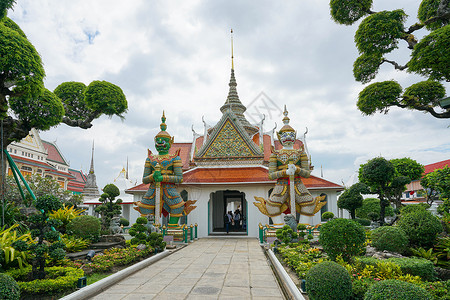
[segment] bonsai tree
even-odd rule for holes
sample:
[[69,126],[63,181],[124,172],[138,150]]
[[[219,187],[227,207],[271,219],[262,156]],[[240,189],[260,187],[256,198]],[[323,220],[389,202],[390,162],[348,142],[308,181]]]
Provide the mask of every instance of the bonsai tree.
[[101,214],[102,218],[102,230],[106,231],[110,231],[110,227],[113,217],[121,215],[122,209],[121,205],[122,199],[114,199],[120,195],[120,190],[113,184],[107,184],[103,189],[103,193],[99,200],[102,204],[96,207],[95,210],[97,213]]
[[47,196],[42,196],[37,198],[35,206],[40,213],[30,216],[29,219],[32,238],[37,238],[37,243],[33,244],[28,244],[23,241],[18,241],[14,243],[14,247],[19,251],[29,250],[33,256],[32,261],[32,275],[33,279],[45,279],[45,263],[47,256],[53,260],[60,260],[64,258],[66,253],[64,252],[65,244],[60,241],[60,233],[54,229],[62,224],[61,221],[49,218],[49,213],[62,207],[61,201],[53,195],[49,195]]
[[145,217],[139,217],[136,219],[136,223],[133,224],[129,230],[128,233],[133,237],[130,242],[134,245],[141,244],[146,244],[147,242],[148,235],[147,234],[148,230],[146,226],[145,226],[148,222],[147,218]]
[[[373,0],[330,0],[330,7],[332,19],[339,24],[351,25],[361,19],[355,34],[355,43],[360,55],[353,64],[353,73],[355,80],[365,84],[370,82],[376,77],[381,65],[389,65],[396,70],[424,76],[426,80],[417,82],[408,87],[404,91],[399,83],[393,80],[372,83],[364,88],[359,94],[357,105],[358,109],[365,115],[371,115],[376,112],[387,113],[391,107],[396,107],[429,113],[436,118],[450,118],[450,108],[441,106],[440,100],[445,97],[445,87],[441,82],[450,82],[450,54],[448,47],[450,40],[450,8],[448,0],[422,0],[417,8],[419,22],[406,27],[407,16],[403,9],[398,9],[390,11],[383,10],[377,12],[372,10]],[[401,46],[406,48],[411,52],[407,62],[403,64],[392,60],[392,52]],[[399,43],[402,39],[405,43]]]

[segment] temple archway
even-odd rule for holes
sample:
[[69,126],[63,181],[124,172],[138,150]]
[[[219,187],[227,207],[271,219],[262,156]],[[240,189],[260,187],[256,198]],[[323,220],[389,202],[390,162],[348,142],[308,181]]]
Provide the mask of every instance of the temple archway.
[[247,228],[246,224],[247,216],[247,201],[244,193],[237,190],[222,190],[211,193],[209,207],[210,211],[209,216],[209,235],[222,235],[226,234],[226,230],[224,220],[225,213],[232,210],[233,216],[237,209],[239,209],[241,216],[241,220],[239,225],[235,224],[229,227],[229,234],[236,235],[247,235]]

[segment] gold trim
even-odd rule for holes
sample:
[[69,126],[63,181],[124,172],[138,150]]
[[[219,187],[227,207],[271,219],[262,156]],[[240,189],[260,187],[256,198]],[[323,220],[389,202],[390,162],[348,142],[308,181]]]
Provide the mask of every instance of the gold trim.
[[135,206],[136,204],[139,208],[140,207],[148,209],[154,209],[155,207],[155,205],[145,204],[141,202],[135,202]]

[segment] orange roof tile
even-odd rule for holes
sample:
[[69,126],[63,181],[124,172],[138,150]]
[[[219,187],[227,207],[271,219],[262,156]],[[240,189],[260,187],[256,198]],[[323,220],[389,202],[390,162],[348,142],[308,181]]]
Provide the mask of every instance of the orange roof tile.
[[190,158],[190,154],[192,143],[174,143],[169,150],[170,155],[171,154],[175,153],[179,148],[180,150],[180,156],[183,166],[182,164],[182,169],[185,170],[189,169]]
[[47,160],[49,160],[57,162],[63,164],[68,165],[64,158],[58,149],[53,143],[46,141],[42,140],[43,145],[45,149],[46,149],[48,153]]
[[[219,184],[226,183],[230,184],[255,183],[267,183],[274,184],[275,182],[268,179],[268,170],[265,168],[257,166],[258,167],[214,168],[196,168],[184,173],[183,178],[183,184]],[[334,183],[312,175],[308,178],[302,178],[303,182],[308,189],[334,189],[338,191],[344,190],[343,186]],[[129,193],[146,191],[150,184],[141,184],[129,189],[125,192]]]
[[443,169],[446,165],[450,167],[450,159],[449,159],[447,160],[446,160],[427,165],[424,166],[424,174],[428,174],[428,173],[432,172],[437,169]]

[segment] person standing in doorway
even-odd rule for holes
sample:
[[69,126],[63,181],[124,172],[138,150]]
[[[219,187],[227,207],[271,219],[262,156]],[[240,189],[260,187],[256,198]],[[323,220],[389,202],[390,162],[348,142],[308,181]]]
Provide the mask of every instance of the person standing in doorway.
[[228,233],[229,235],[229,230],[230,224],[232,219],[230,214],[229,213],[228,211],[224,216],[224,223],[227,235]]
[[241,215],[239,209],[236,209],[236,210],[234,214],[234,225],[236,230],[239,230],[240,228]]

